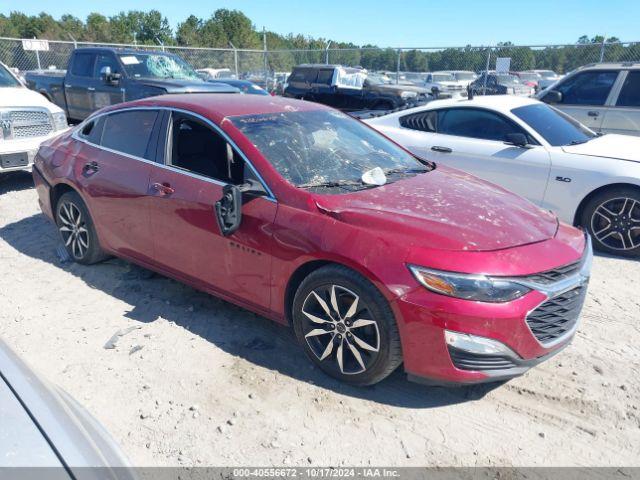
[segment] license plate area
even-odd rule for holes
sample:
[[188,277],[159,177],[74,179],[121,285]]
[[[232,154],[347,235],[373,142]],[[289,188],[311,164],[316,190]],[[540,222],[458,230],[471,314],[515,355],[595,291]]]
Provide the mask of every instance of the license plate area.
[[0,155],[0,164],[2,168],[11,168],[16,167],[27,166],[29,162],[29,157],[27,152],[20,152],[18,153],[4,154]]

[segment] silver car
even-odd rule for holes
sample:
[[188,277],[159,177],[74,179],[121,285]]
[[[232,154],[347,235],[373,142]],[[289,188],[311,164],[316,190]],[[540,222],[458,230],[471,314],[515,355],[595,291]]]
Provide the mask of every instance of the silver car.
[[537,98],[558,108],[596,132],[624,134],[640,136],[640,63],[602,63],[588,65],[577,69],[537,94]]
[[[0,339],[0,471],[25,478],[88,479],[111,479],[128,480],[136,478],[127,460],[110,436],[98,422],[66,393],[35,375],[26,364]],[[32,470],[35,476],[28,476]]]

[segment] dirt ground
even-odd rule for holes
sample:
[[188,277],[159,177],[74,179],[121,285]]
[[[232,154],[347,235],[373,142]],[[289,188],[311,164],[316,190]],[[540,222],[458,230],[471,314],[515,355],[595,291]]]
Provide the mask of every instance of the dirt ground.
[[[56,231],[40,212],[29,174],[0,176],[0,336],[42,374],[68,391],[106,426],[135,465],[233,465],[462,466],[640,466],[640,262],[597,256],[581,325],[573,344],[559,355],[517,379],[499,386],[453,389],[431,388],[407,382],[401,370],[373,388],[351,388],[326,377],[308,361],[289,331],[251,313],[115,258],[89,268],[65,261],[55,252],[60,245]],[[110,349],[104,347],[116,332],[133,327]]]

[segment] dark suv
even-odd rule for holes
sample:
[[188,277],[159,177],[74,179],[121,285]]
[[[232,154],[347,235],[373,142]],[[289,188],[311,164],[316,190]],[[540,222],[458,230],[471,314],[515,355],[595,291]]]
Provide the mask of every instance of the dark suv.
[[428,89],[410,85],[399,85],[391,83],[382,76],[371,75],[364,69],[322,64],[305,64],[294,68],[288,80],[284,93],[285,97],[301,99],[317,102],[346,111],[373,109],[387,110],[413,104],[420,104],[433,98]]

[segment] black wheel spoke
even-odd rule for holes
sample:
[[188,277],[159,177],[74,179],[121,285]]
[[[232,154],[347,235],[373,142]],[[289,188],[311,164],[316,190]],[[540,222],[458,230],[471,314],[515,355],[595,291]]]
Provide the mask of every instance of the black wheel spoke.
[[608,248],[615,250],[631,250],[640,247],[640,202],[634,198],[624,197],[617,197],[608,199],[599,205],[595,210],[591,219],[591,230],[595,239]]

